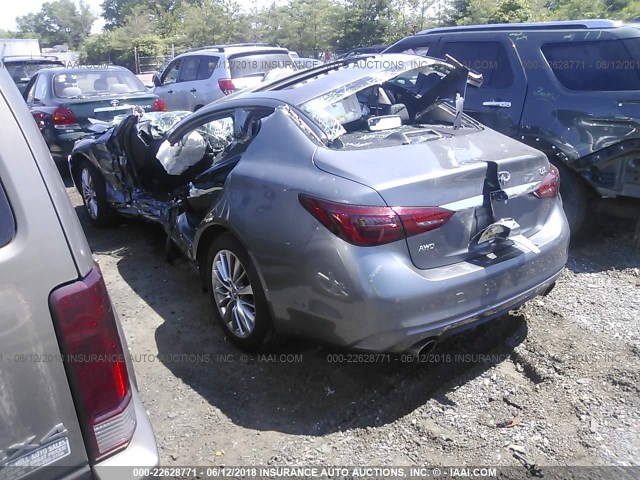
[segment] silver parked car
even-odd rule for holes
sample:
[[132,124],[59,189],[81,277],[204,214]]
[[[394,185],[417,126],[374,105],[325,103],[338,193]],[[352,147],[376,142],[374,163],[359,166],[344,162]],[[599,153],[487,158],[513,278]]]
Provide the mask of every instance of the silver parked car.
[[214,103],[194,113],[174,112],[133,115],[95,138],[78,142],[70,160],[71,172],[92,220],[99,225],[112,224],[116,215],[139,216],[161,223],[168,234],[168,254],[176,247],[197,265],[216,307],[218,319],[229,338],[240,347],[253,350],[265,347],[277,334],[305,336],[347,347],[372,351],[417,351],[432,346],[437,338],[497,316],[550,289],[566,263],[569,232],[558,194],[559,174],[542,153],[487,128],[461,112],[467,81],[479,84],[463,65],[408,55],[385,55],[346,59],[309,69]]
[[211,102],[242,89],[258,85],[270,70],[296,67],[287,49],[263,44],[248,44],[222,45],[204,47],[179,55],[169,63],[162,73],[153,77],[154,87],[150,90],[163,100],[169,110],[185,110],[194,111]]
[[158,464],[158,453],[152,428],[138,394],[133,370],[119,322],[111,304],[100,270],[93,260],[90,249],[44,140],[6,69],[0,68],[0,118],[4,118],[0,135],[0,478],[74,479],[143,478],[129,469],[115,469],[110,467],[152,467]]

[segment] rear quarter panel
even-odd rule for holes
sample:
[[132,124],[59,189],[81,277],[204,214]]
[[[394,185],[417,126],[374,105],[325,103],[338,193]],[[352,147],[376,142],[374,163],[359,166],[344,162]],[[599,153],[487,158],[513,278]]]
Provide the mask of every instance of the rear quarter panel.
[[219,224],[231,230],[249,252],[262,279],[273,313],[277,328],[282,331],[293,328],[290,306],[306,304],[309,293],[309,284],[315,280],[307,278],[299,265],[309,262],[309,245],[317,230],[327,230],[302,207],[298,199],[300,193],[356,204],[385,205],[380,196],[371,188],[319,170],[312,162],[317,146],[278,108],[272,116],[263,119],[260,131],[226,181],[223,193],[199,229],[199,236],[210,225]]

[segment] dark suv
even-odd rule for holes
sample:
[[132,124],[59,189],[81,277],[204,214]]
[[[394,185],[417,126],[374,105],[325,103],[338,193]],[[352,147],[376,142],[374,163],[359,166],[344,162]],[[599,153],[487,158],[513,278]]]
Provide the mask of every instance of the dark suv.
[[561,172],[561,192],[572,231],[578,230],[585,218],[590,197],[640,197],[640,29],[609,20],[590,20],[561,22],[489,25],[435,28],[403,39],[388,48],[385,52],[408,52],[440,58],[450,55],[471,69],[484,74],[481,88],[468,88],[464,105],[465,112],[490,127],[545,152]]

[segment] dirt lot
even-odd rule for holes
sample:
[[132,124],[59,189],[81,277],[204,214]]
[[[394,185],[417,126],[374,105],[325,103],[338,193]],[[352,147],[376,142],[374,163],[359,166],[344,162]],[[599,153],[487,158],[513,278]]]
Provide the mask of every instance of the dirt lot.
[[164,465],[527,465],[533,473],[542,465],[639,465],[640,455],[640,253],[632,254],[632,224],[623,220],[598,219],[590,239],[572,248],[569,265],[553,292],[502,318],[439,344],[428,364],[409,363],[395,357],[375,363],[357,362],[358,358],[308,342],[290,341],[271,357],[246,356],[225,341],[220,329],[211,323],[212,308],[191,266],[184,261],[170,266],[164,259],[162,230],[152,225],[128,220],[115,229],[99,230],[89,225],[76,191],[69,190],[122,321],[134,359],[142,397],[155,428]]

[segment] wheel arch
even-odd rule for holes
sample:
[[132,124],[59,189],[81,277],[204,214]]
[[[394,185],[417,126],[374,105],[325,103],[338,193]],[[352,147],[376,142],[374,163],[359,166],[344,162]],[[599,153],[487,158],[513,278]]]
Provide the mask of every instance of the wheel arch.
[[266,298],[269,310],[275,328],[277,324],[270,296],[270,291],[266,282],[260,265],[252,251],[248,248],[246,243],[243,239],[230,225],[213,221],[201,228],[201,233],[197,236],[193,246],[194,260],[197,265],[203,291],[208,291],[207,264],[206,266],[207,258],[208,248],[215,239],[221,235],[228,234],[238,241],[251,260],[260,280]]
[[80,181],[79,177],[80,173],[80,167],[84,161],[86,161],[95,166],[91,160],[88,155],[80,151],[81,152],[76,152],[71,155],[69,161],[69,167],[70,173],[76,189],[80,189]]

